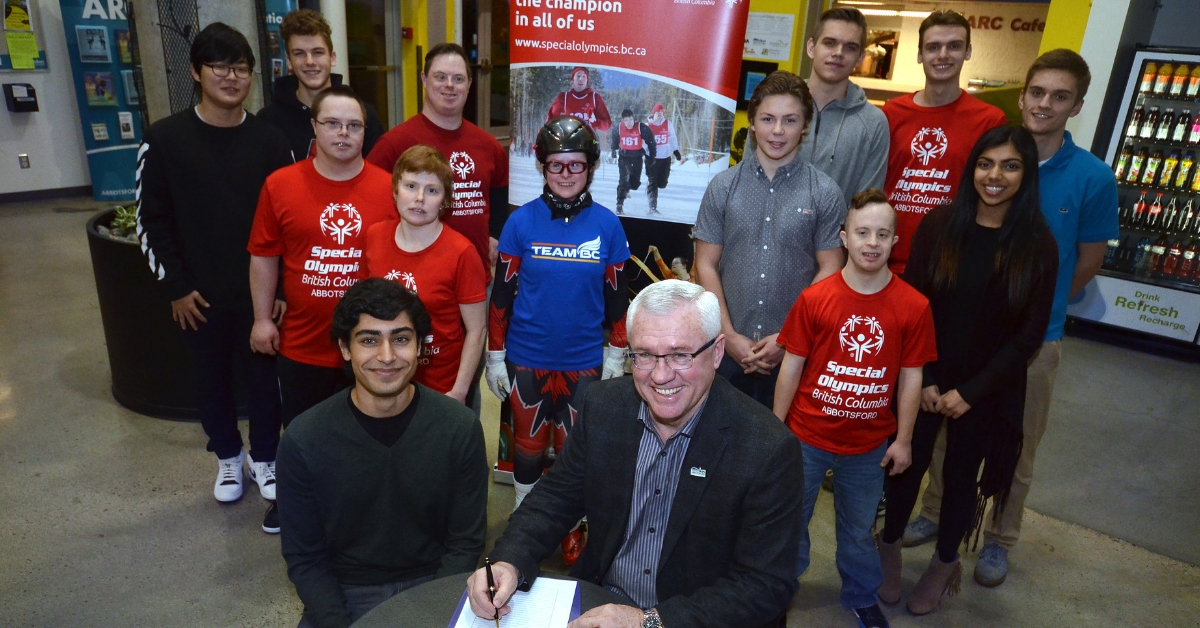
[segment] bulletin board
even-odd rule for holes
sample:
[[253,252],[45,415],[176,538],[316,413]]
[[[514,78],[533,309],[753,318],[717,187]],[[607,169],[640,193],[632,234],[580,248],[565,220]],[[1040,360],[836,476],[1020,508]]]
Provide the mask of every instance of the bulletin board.
[[0,31],[3,35],[0,39],[0,72],[29,71],[44,71],[48,70],[45,42],[38,13],[37,0],[0,0],[3,5],[3,21],[0,25]]

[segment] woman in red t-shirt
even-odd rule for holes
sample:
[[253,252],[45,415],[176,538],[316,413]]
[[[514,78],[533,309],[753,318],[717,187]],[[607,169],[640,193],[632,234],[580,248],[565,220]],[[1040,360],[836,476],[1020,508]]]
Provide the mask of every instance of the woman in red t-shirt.
[[487,282],[482,263],[472,243],[467,238],[443,225],[440,218],[452,201],[452,172],[446,158],[430,145],[416,145],[405,151],[396,162],[393,173],[393,192],[400,220],[375,224],[368,229],[362,269],[363,276],[395,280],[419,297],[432,318],[432,333],[423,340],[415,381],[464,403],[473,385],[485,338]]
[[912,437],[912,464],[908,469],[885,480],[887,508],[880,549],[884,577],[878,596],[888,604],[901,599],[901,538],[931,461],[939,429],[945,423],[947,436],[943,467],[944,487],[936,553],[909,598],[908,609],[919,616],[935,609],[944,594],[956,592],[962,570],[957,547],[981,526],[986,499],[1002,505],[1009,493],[1021,446],[1027,364],[1043,344],[1054,294],[1058,260],[1057,246],[1039,207],[1037,148],[1030,134],[1020,127],[1001,126],[986,132],[972,150],[954,200],[927,213],[915,233],[904,279],[929,298],[935,329],[938,360],[926,364],[920,407]]

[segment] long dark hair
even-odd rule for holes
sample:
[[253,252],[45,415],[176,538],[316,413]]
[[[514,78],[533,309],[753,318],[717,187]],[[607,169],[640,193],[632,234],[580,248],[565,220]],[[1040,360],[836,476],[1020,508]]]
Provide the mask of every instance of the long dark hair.
[[1000,126],[985,133],[972,149],[961,178],[957,195],[949,205],[949,220],[944,230],[936,237],[931,254],[931,260],[924,283],[933,292],[953,289],[964,250],[968,231],[975,222],[980,198],[974,183],[975,170],[982,153],[997,146],[1011,144],[1019,154],[1024,165],[1021,183],[1001,226],[994,266],[995,273],[1007,284],[1008,306],[1014,312],[1023,309],[1028,297],[1034,271],[1041,265],[1040,250],[1045,223],[1039,203],[1038,152],[1032,136],[1022,127]]

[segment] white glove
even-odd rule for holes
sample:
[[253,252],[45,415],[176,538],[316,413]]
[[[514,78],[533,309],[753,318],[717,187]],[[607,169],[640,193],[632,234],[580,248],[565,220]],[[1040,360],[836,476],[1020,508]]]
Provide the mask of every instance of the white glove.
[[625,375],[625,363],[629,353],[628,348],[624,348],[609,346],[604,346],[604,360],[601,379],[608,379]]
[[485,359],[485,379],[488,387],[495,396],[501,400],[506,399],[509,394],[510,382],[505,362],[506,350],[487,351]]

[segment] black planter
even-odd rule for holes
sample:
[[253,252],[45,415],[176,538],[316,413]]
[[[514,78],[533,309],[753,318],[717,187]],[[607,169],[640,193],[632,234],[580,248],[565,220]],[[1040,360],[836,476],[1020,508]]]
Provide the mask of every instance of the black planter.
[[162,287],[155,279],[138,245],[109,239],[97,231],[97,224],[108,226],[114,211],[99,213],[89,221],[86,228],[111,372],[113,397],[123,406],[138,413],[160,418],[180,420],[199,420],[191,360],[183,344],[179,327],[171,318],[169,301]]

